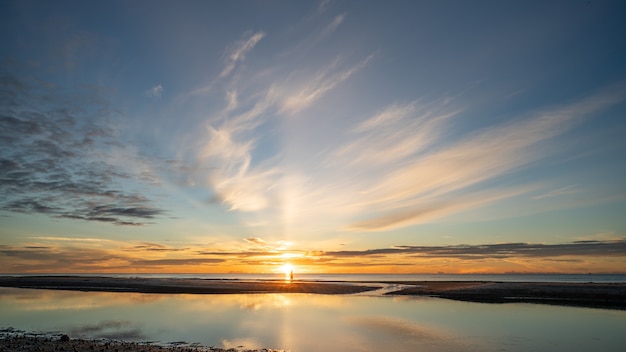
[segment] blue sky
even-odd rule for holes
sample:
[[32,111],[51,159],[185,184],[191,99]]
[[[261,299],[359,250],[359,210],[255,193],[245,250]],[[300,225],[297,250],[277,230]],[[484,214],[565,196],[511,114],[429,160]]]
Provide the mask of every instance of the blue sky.
[[6,272],[96,272],[113,271],[180,272],[273,271],[288,262],[302,271],[345,272],[623,272],[626,259],[626,158],[626,120],[626,29],[622,16],[626,8],[620,1],[301,1],[206,1],[54,2],[4,1],[0,7],[1,116],[0,149],[0,259]]

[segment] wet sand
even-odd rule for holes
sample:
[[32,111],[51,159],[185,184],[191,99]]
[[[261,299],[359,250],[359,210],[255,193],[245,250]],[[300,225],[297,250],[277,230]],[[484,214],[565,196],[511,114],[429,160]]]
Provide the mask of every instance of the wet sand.
[[395,295],[418,295],[444,298],[465,301],[489,303],[508,303],[521,302],[598,308],[619,309],[626,309],[626,283],[561,283],[539,282],[410,282],[414,286],[391,293]]
[[356,285],[348,283],[335,282],[331,283],[298,281],[253,281],[202,279],[158,278],[130,278],[108,277],[58,276],[16,276],[14,277],[0,277],[0,287],[9,287],[39,289],[115,292],[128,292],[174,294],[178,293],[197,294],[234,294],[257,293],[306,293],[329,294],[349,294],[362,292],[375,289],[380,286]]
[[525,302],[600,308],[626,309],[626,283],[555,283],[533,282],[467,282],[463,281],[377,282],[337,282],[275,281],[250,281],[203,279],[92,277],[74,276],[0,276],[0,286],[22,288],[117,292],[130,292],[172,294],[182,293],[193,294],[233,294],[256,293],[304,293],[327,294],[353,294],[380,289],[382,284],[400,284],[404,287],[396,291],[386,292],[385,295],[400,295],[429,296],[466,301],[492,303]]

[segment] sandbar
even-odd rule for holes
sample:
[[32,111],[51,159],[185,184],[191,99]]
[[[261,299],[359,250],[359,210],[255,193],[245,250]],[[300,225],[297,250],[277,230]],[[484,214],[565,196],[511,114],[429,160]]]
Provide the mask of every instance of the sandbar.
[[626,283],[565,283],[543,282],[481,282],[475,281],[471,282],[457,281],[425,281],[423,282],[410,282],[412,286],[393,292],[393,295],[427,296],[445,298],[455,300],[488,303],[532,303],[612,309],[626,309]]
[[349,283],[337,282],[330,283],[322,282],[293,281],[279,280],[252,280],[248,281],[240,280],[201,279],[195,278],[186,279],[178,278],[148,278],[142,277],[130,278],[122,277],[88,276],[6,276],[0,278],[0,287],[9,287],[39,289],[115,292],[127,292],[173,294],[235,294],[258,293],[306,293],[329,294],[352,294],[376,289],[380,286],[357,285]]

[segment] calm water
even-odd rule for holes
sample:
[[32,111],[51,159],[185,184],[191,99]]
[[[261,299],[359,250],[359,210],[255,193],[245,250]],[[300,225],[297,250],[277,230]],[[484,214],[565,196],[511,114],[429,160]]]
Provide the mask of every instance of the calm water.
[[626,344],[626,311],[563,307],[526,304],[487,304],[460,302],[431,298],[389,297],[355,295],[263,294],[206,295],[81,292],[0,288],[0,326],[32,331],[64,331],[75,337],[97,338],[102,337],[141,341],[160,341],[165,343],[175,341],[199,342],[210,346],[258,348],[266,347],[304,352],[311,351],[590,351],[623,351]]

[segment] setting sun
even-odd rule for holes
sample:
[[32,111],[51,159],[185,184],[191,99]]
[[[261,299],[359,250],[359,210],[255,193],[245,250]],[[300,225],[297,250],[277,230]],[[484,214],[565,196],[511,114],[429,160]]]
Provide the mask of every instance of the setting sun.
[[284,273],[286,279],[292,279],[293,272],[294,268],[290,263],[287,263],[282,266],[281,267],[280,272]]

